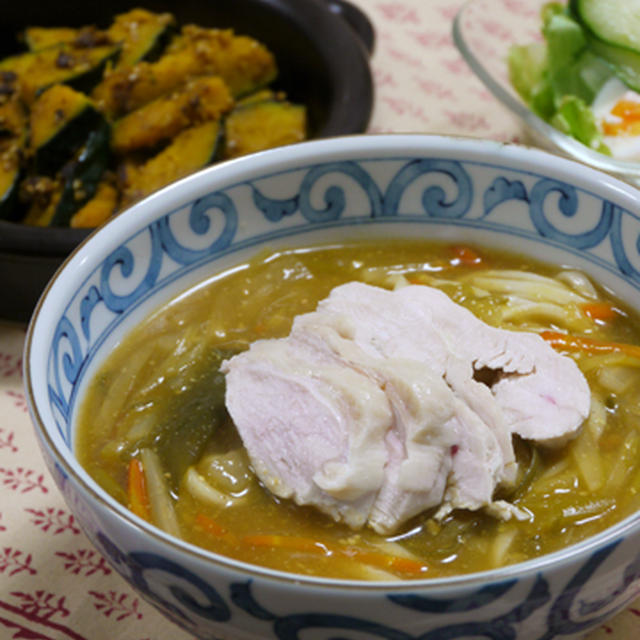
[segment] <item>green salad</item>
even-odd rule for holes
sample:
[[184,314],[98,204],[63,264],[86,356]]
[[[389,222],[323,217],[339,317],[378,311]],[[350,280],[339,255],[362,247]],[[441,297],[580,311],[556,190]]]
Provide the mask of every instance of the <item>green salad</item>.
[[[508,58],[510,79],[515,89],[531,109],[545,121],[591,148],[602,153],[613,155],[608,141],[613,136],[628,136],[640,133],[640,95],[628,92],[640,92],[640,0],[570,0],[568,5],[552,2],[544,5],[541,14],[543,41],[511,47]],[[606,116],[616,127],[603,127],[593,108],[594,102],[607,83],[611,84],[612,80],[626,92],[624,105]]]

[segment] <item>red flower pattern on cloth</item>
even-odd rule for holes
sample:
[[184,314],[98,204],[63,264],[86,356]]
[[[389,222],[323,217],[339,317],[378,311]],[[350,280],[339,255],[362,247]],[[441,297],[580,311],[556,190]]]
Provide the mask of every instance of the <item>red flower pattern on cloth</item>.
[[21,377],[22,373],[22,357],[9,353],[0,353],[0,376],[7,378],[16,376]]
[[33,491],[37,491],[48,494],[49,490],[44,483],[44,474],[32,469],[26,469],[23,467],[18,467],[14,469],[0,467],[0,483],[10,490],[22,493],[27,493]]
[[24,413],[28,411],[26,400],[24,394],[11,390],[10,390],[5,393],[13,402],[13,405],[17,408],[21,409]]
[[12,602],[0,600],[0,632],[4,627],[11,636],[4,635],[0,637],[18,640],[89,640],[89,636],[81,635],[58,620],[70,617],[70,611],[65,604],[65,597],[57,596],[42,590],[38,590],[32,593],[16,591],[11,593]]
[[87,577],[97,573],[104,575],[109,575],[112,571],[108,566],[104,558],[94,550],[88,549],[79,549],[75,552],[67,552],[59,551],[54,554],[64,559],[64,569],[69,572],[75,575],[83,575]]
[[454,19],[462,3],[453,2],[451,3],[443,3],[438,6],[437,10],[441,18],[447,23],[452,22]]
[[35,575],[38,571],[32,567],[32,555],[10,547],[7,547],[0,550],[0,573],[7,575],[8,577],[12,577],[24,571],[31,575]]
[[380,3],[377,8],[384,19],[394,23],[414,25],[420,21],[419,14],[416,8],[410,6],[403,2],[389,2],[387,3]]
[[45,532],[50,532],[55,535],[68,531],[75,535],[82,533],[75,523],[74,515],[68,514],[64,509],[48,508],[41,510],[31,509],[29,508],[25,510],[32,515],[31,523]]
[[143,615],[139,610],[139,600],[126,593],[118,593],[112,590],[105,593],[93,591],[88,592],[94,599],[94,607],[108,618],[113,616],[115,620],[120,621],[130,616],[134,616],[138,619],[142,619]]
[[[169,622],[142,600],[87,541],[45,468],[28,414],[23,389],[22,366],[25,326],[0,323],[0,640],[192,640],[191,636]],[[350,0],[370,17],[376,31],[376,46],[371,61],[376,97],[369,132],[415,132],[472,135],[503,141],[523,140],[523,130],[510,114],[502,108],[475,77],[455,49],[451,37],[451,23],[464,0]],[[588,640],[635,638],[640,627],[640,608],[638,600],[616,618],[588,636]],[[525,22],[536,16],[529,0],[504,0],[505,16],[487,15],[484,27],[500,37],[508,33],[509,21]],[[526,31],[526,42],[541,37],[533,27]],[[479,43],[490,53],[487,42]]]
[[0,449],[8,449],[12,453],[18,453],[18,448],[15,443],[15,433],[11,432],[5,433],[4,429],[0,428]]
[[19,609],[29,614],[37,614],[40,618],[49,619],[57,615],[61,617],[67,617],[70,613],[69,609],[65,606],[65,596],[59,596],[41,590],[32,593],[12,592],[11,596],[20,601]]

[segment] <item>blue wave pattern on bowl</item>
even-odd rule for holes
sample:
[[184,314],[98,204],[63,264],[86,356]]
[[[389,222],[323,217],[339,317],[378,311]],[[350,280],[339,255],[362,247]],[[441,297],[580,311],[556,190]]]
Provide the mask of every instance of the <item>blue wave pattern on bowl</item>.
[[[162,217],[123,242],[91,274],[63,311],[50,348],[47,374],[50,403],[62,439],[71,447],[71,420],[78,384],[107,334],[144,300],[194,269],[270,238],[283,238],[330,226],[408,223],[434,226],[443,221],[478,231],[516,235],[552,247],[567,249],[607,270],[624,275],[634,288],[640,289],[640,274],[630,253],[640,248],[629,240],[640,236],[640,221],[631,213],[582,189],[533,173],[478,162],[406,157],[394,159],[321,163],[236,184],[206,195]],[[215,587],[189,569],[153,552],[125,553],[98,530],[91,537],[129,581],[175,621],[198,636],[210,638],[200,621],[224,622],[242,612],[271,630],[269,635],[284,640],[298,640],[306,629],[339,630],[343,639],[349,631],[369,637],[398,640],[484,637],[497,640],[515,639],[534,616],[541,640],[581,633],[597,624],[637,595],[640,572],[640,554],[630,552],[621,539],[592,554],[556,594],[542,573],[526,581],[506,580],[447,601],[416,595],[408,582],[405,594],[394,589],[385,596],[387,605],[448,616],[447,623],[416,636],[371,620],[319,611],[281,616],[260,603],[252,581],[228,583],[228,601]],[[616,584],[612,597],[589,599],[591,579],[616,552],[626,554],[622,574],[607,578]],[[497,613],[495,603],[504,593],[520,589],[516,607]],[[298,185],[294,191],[274,198],[272,184],[287,173],[288,184]],[[160,593],[148,578],[154,572],[164,575],[168,586]],[[259,223],[249,235],[240,223],[244,216],[258,217]],[[571,226],[579,209],[582,228]],[[147,259],[136,257],[141,246]]]
[[[583,633],[611,617],[613,602],[615,611],[621,609],[638,595],[632,585],[640,579],[640,552],[627,566],[610,596],[601,600],[587,601],[582,594],[589,581],[619,544],[614,543],[594,553],[570,579],[559,594],[552,596],[550,585],[543,575],[537,575],[522,600],[511,609],[494,615],[503,595],[518,586],[518,579],[506,580],[477,589],[462,597],[449,599],[427,597],[411,593],[410,585],[405,594],[386,594],[387,601],[414,612],[456,617],[464,621],[436,627],[425,633],[415,635],[366,619],[320,611],[282,615],[265,608],[253,594],[251,581],[229,583],[229,603],[214,588],[191,571],[163,556],[146,552],[124,553],[105,537],[99,534],[95,543],[136,589],[143,593],[172,619],[199,637],[199,617],[224,623],[231,618],[233,605],[272,628],[274,635],[280,640],[299,640],[303,631],[323,629],[343,632],[352,631],[364,634],[368,638],[380,638],[388,640],[447,640],[477,638],[493,640],[514,640],[519,637],[518,630],[533,615],[544,614],[546,631],[539,635],[538,640],[546,640]],[[177,582],[169,587],[171,599],[150,587],[149,574],[155,572],[176,577]]]

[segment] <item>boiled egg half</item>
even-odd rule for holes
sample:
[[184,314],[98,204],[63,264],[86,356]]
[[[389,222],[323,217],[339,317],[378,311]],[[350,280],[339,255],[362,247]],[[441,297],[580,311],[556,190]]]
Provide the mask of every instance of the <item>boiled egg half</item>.
[[613,157],[618,159],[632,161],[640,161],[640,94],[631,90],[617,78],[613,77],[604,84],[591,105],[591,109],[598,125],[603,135],[603,141],[609,148]]

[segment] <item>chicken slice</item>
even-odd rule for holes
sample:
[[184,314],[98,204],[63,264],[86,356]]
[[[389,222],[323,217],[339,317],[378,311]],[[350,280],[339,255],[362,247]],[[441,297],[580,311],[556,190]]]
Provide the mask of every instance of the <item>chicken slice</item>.
[[[441,290],[429,286],[412,285],[391,291],[356,282],[336,287],[327,298],[320,302],[318,309],[333,315],[351,316],[359,323],[353,339],[364,347],[371,343],[383,357],[407,356],[428,360],[437,371],[446,372],[450,362],[467,362],[473,367],[472,374],[484,370],[494,371],[493,383],[489,385],[498,407],[503,413],[508,432],[549,445],[561,445],[574,436],[588,414],[590,406],[590,391],[586,380],[572,359],[558,354],[539,336],[533,333],[510,331],[492,327],[483,322],[467,309],[454,302]],[[500,438],[503,431],[499,427],[495,434]],[[455,375],[458,382],[465,378]],[[505,454],[508,448],[503,442]]]
[[427,509],[437,506],[439,518],[454,509],[487,509],[500,517],[524,517],[513,505],[492,499],[497,487],[513,484],[517,470],[511,435],[515,434],[554,445],[574,435],[589,411],[590,396],[586,381],[573,361],[557,354],[537,335],[506,331],[488,326],[436,288],[413,286],[391,291],[360,283],[350,283],[335,288],[314,312],[296,317],[288,338],[255,342],[248,351],[222,363],[227,380],[227,405],[260,478],[275,495],[311,505],[357,529],[366,523],[382,534],[391,533],[410,518]]
[[298,504],[313,504],[336,519],[359,529],[365,522],[383,479],[386,456],[384,436],[391,419],[391,410],[385,394],[375,381],[335,361],[328,352],[321,352],[295,340],[257,341],[250,349],[223,364],[227,383],[226,402],[257,474],[269,490],[277,496],[294,499]]

